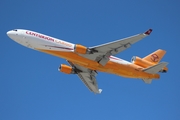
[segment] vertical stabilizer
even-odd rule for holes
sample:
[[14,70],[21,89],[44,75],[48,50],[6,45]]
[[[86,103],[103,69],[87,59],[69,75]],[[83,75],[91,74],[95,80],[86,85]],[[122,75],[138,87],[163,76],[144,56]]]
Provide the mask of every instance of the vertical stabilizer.
[[143,60],[145,60],[151,62],[155,64],[159,63],[159,62],[165,54],[167,52],[164,50],[158,49],[158,50],[150,54],[143,58]]

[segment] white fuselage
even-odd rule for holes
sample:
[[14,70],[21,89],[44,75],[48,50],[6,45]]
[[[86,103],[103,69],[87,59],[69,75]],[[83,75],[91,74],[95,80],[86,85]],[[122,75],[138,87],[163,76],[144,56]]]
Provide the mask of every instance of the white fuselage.
[[[143,79],[146,83],[150,83],[152,79],[159,79],[159,74],[155,74],[167,65],[167,63],[162,63],[156,65],[152,63],[137,57],[136,63],[133,63],[136,57],[133,59],[132,63],[110,55],[119,53],[121,51],[128,48],[132,44],[145,37],[151,33],[152,29],[149,29],[146,33],[140,34],[113,42],[101,45],[96,48],[94,47],[88,48],[85,46],[80,45],[71,43],[33,31],[21,29],[16,29],[7,32],[7,34],[11,39],[20,44],[26,47],[43,52],[49,54],[62,58],[66,59],[70,65],[70,66],[65,65],[61,64],[58,71],[68,74],[72,74],[73,73],[77,74],[80,78],[90,90],[96,93],[100,93],[102,90],[97,89],[97,85],[95,79],[98,70],[99,71],[114,74],[125,77],[132,78],[136,78]],[[162,56],[165,52],[161,50],[154,52]],[[148,56],[152,57],[152,54],[148,55]]]
[[[40,49],[49,50],[55,50],[67,52],[74,52],[74,50],[75,44],[68,42],[52,37],[36,32],[28,30],[20,29],[16,29],[14,30],[8,31],[7,34],[11,39],[20,44],[26,47],[36,50]],[[122,64],[130,64],[130,62],[126,61],[116,57],[112,56],[110,57],[110,61],[111,61]]]
[[118,75],[125,77],[134,78],[157,78],[160,76],[154,76],[154,74],[150,74],[142,71],[142,67],[116,57],[112,56],[109,57],[109,61],[105,64],[107,65],[102,65],[99,63],[93,58],[89,58],[89,54],[80,54],[75,51],[75,46],[77,45],[52,37],[36,32],[28,30],[19,29],[15,29],[15,30],[8,31],[7,34],[11,39],[20,44],[26,47],[43,52],[59,57],[63,58],[73,63],[91,70],[95,70],[103,72],[105,72]]

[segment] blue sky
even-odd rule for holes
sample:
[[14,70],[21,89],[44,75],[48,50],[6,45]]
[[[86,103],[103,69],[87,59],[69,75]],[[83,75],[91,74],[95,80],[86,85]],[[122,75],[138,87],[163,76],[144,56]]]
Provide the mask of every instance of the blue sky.
[[[180,2],[177,0],[153,0],[149,1],[139,0],[134,1],[126,0],[94,0],[90,1],[78,0],[54,0],[38,1],[34,0],[28,1],[19,0],[13,1],[7,0],[0,3],[0,30],[1,42],[0,53],[1,57],[0,62],[0,120],[55,120],[60,119],[77,120],[81,119],[92,120],[106,120],[110,119],[117,120],[171,120],[180,120],[180,92],[179,55],[180,50],[179,46],[180,10]],[[6,31],[17,28],[27,29],[39,32],[74,43],[78,43],[90,47],[133,35],[143,32],[151,27],[154,30],[150,36],[132,46],[131,48],[124,51],[116,56],[129,61],[133,56],[143,57],[160,48],[168,51],[163,60],[170,63],[168,66],[169,70],[167,74],[161,74],[161,79],[153,82],[149,85],[145,84],[140,80],[124,78],[119,76],[103,73],[99,73],[97,77],[99,87],[103,89],[102,94],[96,95],[90,92],[79,79],[76,75],[68,75],[58,72],[57,68],[63,63],[67,64],[65,60],[26,48],[16,43],[6,36]]]

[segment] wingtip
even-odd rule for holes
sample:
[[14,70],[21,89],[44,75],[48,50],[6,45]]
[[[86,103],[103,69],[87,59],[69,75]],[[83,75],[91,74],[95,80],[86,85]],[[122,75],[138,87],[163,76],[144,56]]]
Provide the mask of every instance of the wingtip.
[[102,89],[99,89],[99,95],[102,91]]
[[152,31],[152,29],[147,30],[144,34],[146,35],[150,35]]

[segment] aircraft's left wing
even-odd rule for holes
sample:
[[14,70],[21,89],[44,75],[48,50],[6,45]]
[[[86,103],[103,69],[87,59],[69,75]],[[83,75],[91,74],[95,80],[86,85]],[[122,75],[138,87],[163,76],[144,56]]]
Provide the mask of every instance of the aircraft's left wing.
[[104,44],[88,48],[92,51],[92,54],[87,54],[83,56],[87,58],[88,58],[92,60],[94,60],[98,62],[102,65],[104,66],[109,60],[109,58],[110,56],[118,53],[128,48],[133,44],[137,42],[147,36],[152,32],[152,29],[149,29],[149,30],[143,33],[138,34],[130,37],[119,40],[114,41],[109,43]]
[[71,63],[73,62],[68,61],[71,66],[74,67],[78,76],[81,80],[86,86],[89,90],[95,93],[101,93],[102,91],[102,89],[98,89],[98,85],[96,79],[97,72],[93,70],[91,70],[87,68],[80,66],[76,64]]

